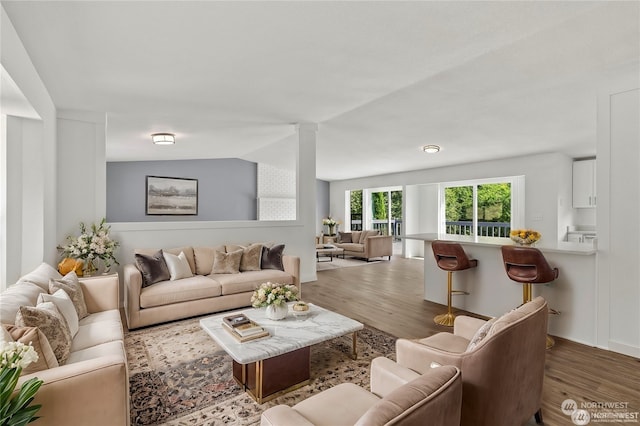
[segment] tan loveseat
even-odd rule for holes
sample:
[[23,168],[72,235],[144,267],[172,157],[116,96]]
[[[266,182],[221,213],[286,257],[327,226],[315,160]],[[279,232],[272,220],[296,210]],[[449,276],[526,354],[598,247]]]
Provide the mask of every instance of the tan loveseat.
[[456,316],[453,333],[442,332],[420,340],[398,339],[396,343],[397,363],[414,371],[416,375],[426,372],[432,363],[457,366],[462,372],[463,388],[461,426],[516,426],[526,424],[535,415],[536,421],[542,424],[541,403],[545,363],[548,308],[547,303],[541,296],[498,318],[489,321],[463,316]]
[[[70,355],[64,364],[21,376],[17,388],[29,378],[38,377],[43,383],[36,395],[33,403],[43,405],[37,413],[39,418],[35,424],[43,426],[59,426],[72,424],[97,426],[128,425],[130,421],[129,406],[129,382],[122,324],[119,309],[119,285],[117,275],[79,279],[89,315],[79,321],[78,331],[72,341]],[[48,293],[49,278],[62,278],[50,265],[43,264],[35,271],[26,275],[0,295],[0,319],[4,325],[14,324],[19,306],[35,306],[40,293]]]
[[[296,285],[300,292],[300,257],[285,255],[281,256],[284,270],[268,269],[255,270],[236,273],[212,274],[215,251],[230,253],[243,246],[230,244],[225,246],[211,247],[183,247],[166,249],[162,251],[176,255],[183,252],[187,259],[193,276],[172,281],[163,281],[144,287],[142,274],[136,265],[128,264],[124,266],[124,303],[128,327],[132,329],[164,322],[232,309],[251,306],[250,300],[254,290],[262,283],[267,281]],[[151,255],[159,249],[140,249],[136,253]]]
[[339,232],[338,242],[334,243],[336,247],[344,249],[344,255],[367,259],[367,261],[373,258],[383,257],[388,256],[390,261],[393,251],[393,236],[379,235],[379,231],[375,230],[364,230],[366,231]]
[[[462,391],[462,381],[459,369],[452,366],[445,366],[428,370],[424,375],[418,375],[401,367],[388,358],[380,357],[373,360],[371,367],[371,392],[351,383],[343,383],[312,396],[292,407],[280,405],[271,408],[262,413],[260,426],[280,426],[293,425],[300,426],[329,425],[333,426],[354,425],[369,426],[373,425],[436,426],[459,426]],[[397,378],[402,375],[401,371],[406,371],[412,378],[405,380]]]

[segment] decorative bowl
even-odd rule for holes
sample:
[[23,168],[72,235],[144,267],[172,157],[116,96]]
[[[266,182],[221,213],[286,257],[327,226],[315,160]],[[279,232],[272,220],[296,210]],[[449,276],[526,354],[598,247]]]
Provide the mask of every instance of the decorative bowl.
[[519,229],[510,231],[510,238],[515,242],[520,245],[530,245],[535,243],[541,238],[541,234],[537,231],[528,229]]

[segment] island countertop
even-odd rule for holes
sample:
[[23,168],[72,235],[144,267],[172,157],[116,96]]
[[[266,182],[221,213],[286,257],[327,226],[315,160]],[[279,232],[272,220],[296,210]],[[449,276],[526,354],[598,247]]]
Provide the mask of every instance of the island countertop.
[[[476,236],[445,235],[434,233],[423,233],[421,234],[411,234],[402,236],[401,238],[415,240],[427,241],[431,242],[436,240],[451,241],[466,245],[471,245],[491,247],[499,247],[505,245],[517,245],[510,238],[501,238]],[[544,238],[531,247],[537,248],[544,253],[558,253],[582,255],[593,255],[598,251],[593,245],[589,244],[560,241],[545,241]]]

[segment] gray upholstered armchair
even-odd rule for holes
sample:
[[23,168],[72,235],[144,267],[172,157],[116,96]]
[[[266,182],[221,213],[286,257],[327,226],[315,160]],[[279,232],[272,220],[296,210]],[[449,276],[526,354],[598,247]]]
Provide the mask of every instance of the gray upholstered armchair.
[[445,366],[428,370],[422,375],[400,366],[388,358],[380,357],[373,360],[371,367],[371,392],[351,383],[344,383],[321,392],[293,406],[279,405],[266,410],[261,416],[261,426],[307,426],[324,425],[331,426],[354,425],[372,426],[381,425],[428,426],[458,426],[460,421],[460,408],[462,393],[462,384],[460,372],[455,366]]
[[548,311],[547,303],[541,296],[500,317],[489,321],[463,316],[456,316],[453,333],[442,332],[421,340],[398,339],[396,343],[397,363],[419,373],[429,372],[431,364],[454,365],[461,369],[463,382],[463,395],[461,421],[461,426],[511,426],[524,424],[534,415],[538,423],[542,423],[541,402],[546,351],[545,346]]

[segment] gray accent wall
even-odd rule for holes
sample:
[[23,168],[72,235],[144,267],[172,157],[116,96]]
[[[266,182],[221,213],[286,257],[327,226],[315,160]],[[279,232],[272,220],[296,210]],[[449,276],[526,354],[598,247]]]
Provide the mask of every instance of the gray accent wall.
[[330,182],[321,180],[316,180],[317,195],[316,214],[316,233],[319,234],[323,232],[322,219],[328,217],[330,214]]
[[[197,160],[148,161],[122,162],[108,162],[106,170],[107,180],[107,222],[152,222],[175,221],[213,221],[256,220],[257,178],[257,164],[239,159],[203,159]],[[198,215],[162,216],[146,216],[145,211],[146,175],[198,179]]]

